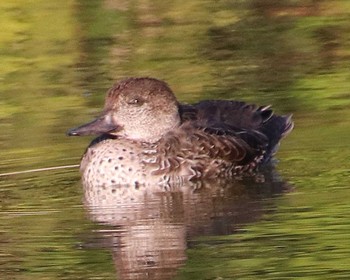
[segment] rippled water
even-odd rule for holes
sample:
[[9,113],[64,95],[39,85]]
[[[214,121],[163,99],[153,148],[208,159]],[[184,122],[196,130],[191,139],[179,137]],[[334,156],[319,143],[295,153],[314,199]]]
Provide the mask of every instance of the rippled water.
[[[261,1],[255,0],[233,1],[118,1],[112,0],[72,1],[31,1],[14,0],[0,2],[1,19],[0,44],[1,67],[0,72],[0,145],[1,151],[0,174],[0,279],[319,279],[350,279],[350,268],[346,260],[350,258],[350,208],[348,204],[350,175],[348,142],[350,137],[350,75],[348,64],[350,35],[348,22],[350,7],[349,1]],[[67,130],[94,117],[102,107],[105,90],[123,76],[153,76],[167,81],[182,103],[211,98],[238,99],[261,104],[272,104],[278,113],[294,113],[295,130],[282,143],[276,168],[265,172],[265,182],[242,181],[234,182],[206,182],[160,193],[148,192],[140,194],[131,202],[103,196],[85,200],[77,165],[81,155],[91,139],[72,139],[65,136]]]

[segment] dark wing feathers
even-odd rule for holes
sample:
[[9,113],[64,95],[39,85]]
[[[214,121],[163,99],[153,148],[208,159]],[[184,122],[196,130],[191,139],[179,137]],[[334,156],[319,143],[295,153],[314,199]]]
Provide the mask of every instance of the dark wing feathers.
[[212,101],[203,101],[193,105],[179,105],[179,111],[183,124],[178,128],[169,132],[158,142],[146,152],[145,161],[154,166],[153,174],[165,176],[171,172],[180,173],[188,169],[191,173],[189,178],[198,178],[219,176],[220,172],[229,172],[233,175],[252,170],[260,163],[269,159],[274,152],[281,138],[290,132],[293,127],[293,123],[290,116],[275,116],[269,106],[258,106],[236,101],[225,101],[216,100]]
[[260,131],[265,135],[266,135],[269,140],[269,144],[266,150],[266,153],[264,157],[264,162],[268,162],[277,151],[281,139],[289,134],[292,130],[294,126],[292,119],[292,115],[288,115],[284,116],[273,115],[269,121],[261,127]]
[[273,114],[273,112],[270,108],[270,106],[258,106],[238,101],[216,100],[207,100],[209,101],[204,101],[191,105],[180,105],[180,114],[183,121],[196,121],[201,122],[203,126],[209,126],[214,123],[221,123],[236,127],[247,129],[256,129],[269,120]]
[[[225,134],[229,134],[233,132],[234,136],[242,139],[251,147],[255,149],[261,144],[261,137],[267,139],[267,145],[265,148],[265,161],[269,160],[277,150],[280,140],[288,134],[293,129],[294,125],[290,115],[284,116],[275,115],[272,110],[270,105],[266,106],[259,106],[238,101],[216,100],[207,100],[191,105],[180,105],[180,113],[183,122],[190,121],[198,123],[204,127],[208,127],[207,131],[214,129],[216,134],[220,133]],[[218,125],[220,129],[216,129]]]

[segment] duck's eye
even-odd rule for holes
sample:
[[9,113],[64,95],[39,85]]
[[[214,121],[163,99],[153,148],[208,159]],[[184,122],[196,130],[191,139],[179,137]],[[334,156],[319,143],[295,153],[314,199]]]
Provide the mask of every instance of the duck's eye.
[[133,105],[141,106],[144,102],[141,98],[136,97],[131,99],[128,101],[128,104]]

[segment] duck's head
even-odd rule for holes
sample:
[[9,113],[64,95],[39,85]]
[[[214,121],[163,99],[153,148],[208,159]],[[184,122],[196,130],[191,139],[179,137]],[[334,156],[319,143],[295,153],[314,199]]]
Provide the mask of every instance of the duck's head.
[[165,82],[151,78],[128,78],[114,85],[107,93],[104,109],[101,115],[96,119],[91,122],[68,131],[68,136],[79,136],[97,134],[109,134],[135,140],[154,142],[161,138],[164,134],[178,126],[180,123],[180,118],[178,110],[178,103],[173,93],[169,87]]

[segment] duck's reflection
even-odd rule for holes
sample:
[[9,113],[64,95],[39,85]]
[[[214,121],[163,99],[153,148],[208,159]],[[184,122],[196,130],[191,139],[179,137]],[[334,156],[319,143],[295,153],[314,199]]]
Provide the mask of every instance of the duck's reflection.
[[188,185],[168,187],[164,189],[158,187],[131,189],[116,186],[102,187],[84,184],[85,200],[91,219],[108,227],[101,229],[101,233],[104,237],[109,239],[115,265],[118,275],[118,279],[171,279],[186,260],[187,241],[196,236],[207,235],[231,234],[239,227],[244,224],[258,220],[266,211],[271,210],[271,205],[266,208],[268,198],[289,190],[290,186],[281,180],[273,169],[265,169],[264,174],[264,182],[257,183],[253,180],[231,181],[213,181],[199,182]]

